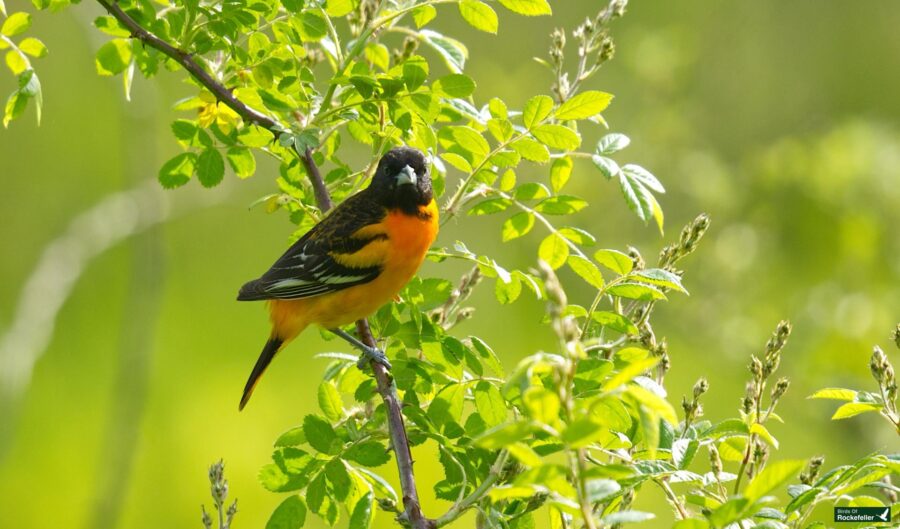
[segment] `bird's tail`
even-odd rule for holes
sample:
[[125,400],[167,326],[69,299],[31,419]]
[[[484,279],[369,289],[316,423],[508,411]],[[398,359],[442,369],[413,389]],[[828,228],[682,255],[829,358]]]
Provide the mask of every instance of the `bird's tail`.
[[239,410],[243,410],[249,400],[258,381],[272,360],[285,344],[285,340],[279,338],[273,334],[266,343],[246,383],[239,406]]

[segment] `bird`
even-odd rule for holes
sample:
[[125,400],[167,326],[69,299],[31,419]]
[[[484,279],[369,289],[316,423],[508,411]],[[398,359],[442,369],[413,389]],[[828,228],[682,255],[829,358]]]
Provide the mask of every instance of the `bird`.
[[244,284],[236,297],[240,301],[267,301],[272,328],[271,333],[247,380],[239,406],[243,410],[260,378],[277,353],[309,326],[315,324],[336,334],[361,351],[360,368],[372,360],[390,369],[390,364],[382,350],[365,344],[339,327],[369,316],[394,298],[416,273],[438,233],[439,217],[426,156],[415,148],[402,146],[391,149],[381,157],[368,187],[349,197],[329,212],[296,242],[260,277]]

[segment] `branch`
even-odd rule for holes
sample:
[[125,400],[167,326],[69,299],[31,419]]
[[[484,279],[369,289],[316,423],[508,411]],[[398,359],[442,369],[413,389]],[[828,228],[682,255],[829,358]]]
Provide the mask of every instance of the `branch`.
[[[276,139],[289,129],[277,120],[250,107],[236,97],[231,90],[211,75],[194,58],[193,54],[174,46],[145,29],[135,20],[121,9],[116,0],[97,0],[100,5],[122,25],[131,32],[131,36],[146,45],[159,51],[182,66],[197,82],[212,93],[218,100],[236,113],[246,122],[258,125],[271,132]],[[295,144],[292,148],[302,161],[314,191],[318,205],[324,211],[331,208],[332,204],[325,184],[312,158],[312,152],[308,148],[301,152]]]
[[[208,73],[189,53],[173,46],[142,27],[119,7],[115,0],[97,0],[100,5],[131,32],[132,37],[161,52],[182,66],[198,82],[213,94],[216,98],[238,114],[247,122],[256,124],[270,131],[276,138],[288,129],[274,119],[251,108],[234,96],[232,92]],[[413,469],[413,464],[399,398],[391,376],[385,367],[373,362],[372,367],[378,390],[386,406],[392,445],[396,455],[405,511],[400,520],[414,529],[435,529],[435,523],[423,515],[418,496]],[[294,150],[302,161],[314,191],[318,207],[323,213],[332,208],[333,203],[318,167],[314,161],[311,149],[307,148],[302,152],[294,144]],[[361,340],[372,348],[377,346],[365,318],[356,323]]]

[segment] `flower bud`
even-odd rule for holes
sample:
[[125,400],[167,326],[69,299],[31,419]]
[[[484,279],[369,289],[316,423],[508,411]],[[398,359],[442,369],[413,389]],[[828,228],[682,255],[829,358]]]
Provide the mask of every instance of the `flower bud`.
[[709,388],[709,384],[706,378],[700,378],[693,387],[693,391],[694,399],[698,398],[703,394],[707,392]]

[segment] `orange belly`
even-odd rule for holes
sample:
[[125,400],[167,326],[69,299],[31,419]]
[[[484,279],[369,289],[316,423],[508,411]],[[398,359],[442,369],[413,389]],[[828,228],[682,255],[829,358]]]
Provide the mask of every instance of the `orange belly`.
[[384,220],[385,232],[387,236],[382,265],[383,269],[379,276],[370,282],[319,296],[292,300],[274,300],[270,302],[270,311],[275,335],[286,341],[292,339],[310,324],[316,324],[327,329],[343,326],[370,315],[395,297],[415,274],[436,237],[438,229],[438,208],[433,200],[429,205],[421,208],[421,214],[428,214],[428,218],[407,215],[401,212],[390,212]]

